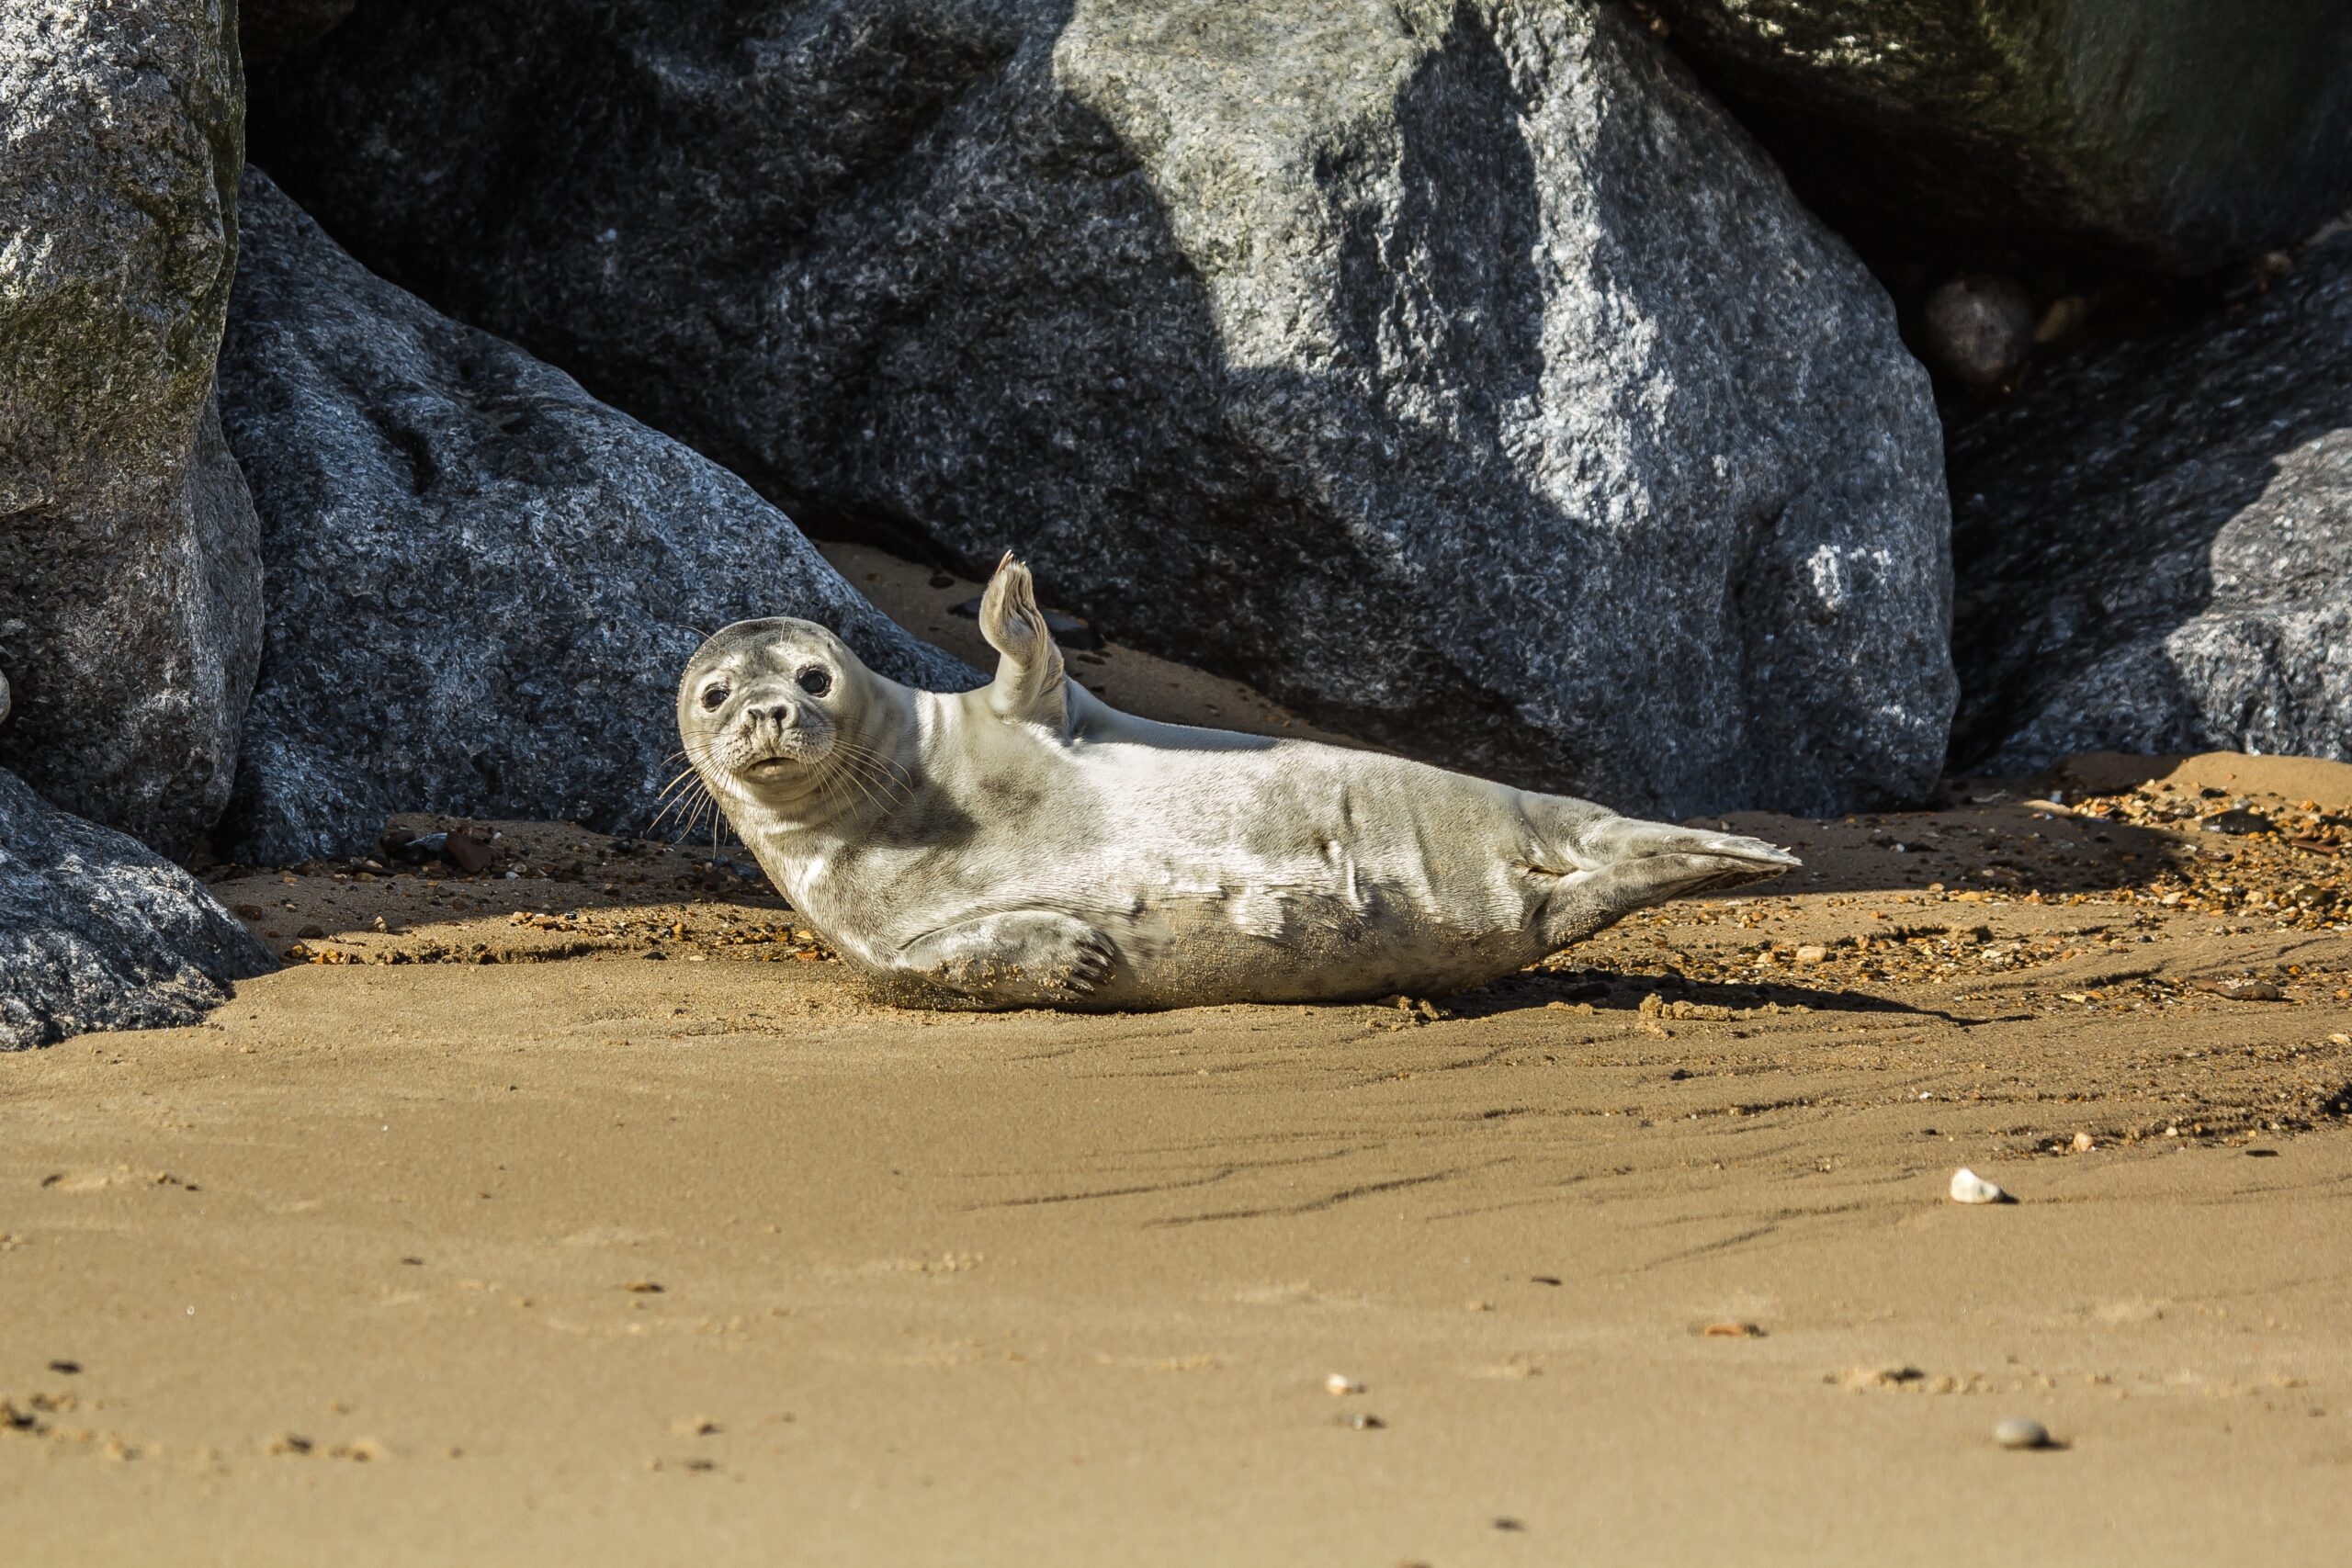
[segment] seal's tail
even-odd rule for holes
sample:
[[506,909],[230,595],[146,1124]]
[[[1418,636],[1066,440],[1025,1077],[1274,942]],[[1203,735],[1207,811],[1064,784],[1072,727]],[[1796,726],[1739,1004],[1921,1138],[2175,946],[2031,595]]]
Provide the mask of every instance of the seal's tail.
[[1773,876],[1803,864],[1795,854],[1763,840],[1733,833],[1603,815],[1578,825],[1569,835],[1568,856],[1577,868],[1562,876],[1544,912],[1547,937],[1555,948],[1567,945],[1638,909],[1679,897],[1740,886]]

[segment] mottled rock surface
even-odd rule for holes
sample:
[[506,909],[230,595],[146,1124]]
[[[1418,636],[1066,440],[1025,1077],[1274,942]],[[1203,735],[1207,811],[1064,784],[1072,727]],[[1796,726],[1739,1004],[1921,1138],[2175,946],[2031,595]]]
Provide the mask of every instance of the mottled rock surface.
[[1995,242],[2091,253],[2107,261],[2189,276],[2306,235],[2352,200],[2352,8],[2336,0],[1635,0],[1635,8],[1669,22],[1672,42],[1785,163],[1805,197],[1840,224],[1951,237],[1963,251]]
[[1951,452],[1960,589],[1955,639],[1964,688],[1952,755],[1955,764],[2023,771],[2090,749],[2165,754],[2229,750],[2352,759],[2352,236],[2313,247],[2289,276],[2233,313],[2166,336],[2081,354],[2035,377],[2018,401],[1955,431]]
[[268,864],[363,850],[397,810],[581,820],[605,829],[644,829],[675,765],[674,684],[703,635],[741,617],[792,614],[831,626],[884,673],[939,687],[972,683],[966,667],[896,628],[849,588],[780,513],[724,469],[591,399],[569,378],[492,336],[452,322],[355,263],[257,171],[243,187],[243,255],[220,371],[224,420],[263,517],[269,634],[231,809],[215,836],[223,854]]
[[233,266],[243,101],[232,10],[219,0],[12,0],[0,9],[0,664],[15,685],[16,716],[0,736],[0,759],[54,801],[177,855],[194,847],[226,799],[260,638],[256,523],[207,406]]
[[192,876],[126,836],[53,808],[12,774],[0,770],[0,1052],[48,1044],[85,1031],[173,1027],[190,1023],[228,997],[230,984],[276,966],[266,952]]
[[1313,716],[1434,760],[1669,816],[1746,804],[1826,809],[1916,793],[1935,779],[1950,715],[1948,514],[1930,395],[1875,283],[1653,39],[1614,5],[1340,0],[823,0],[790,6],[563,0],[530,8],[434,4],[364,8],[320,47],[269,72],[255,122],[272,168],[371,266],[576,372],[592,389],[729,465],[820,531],[943,551],[976,570],[1017,546],[1054,597],[1121,638],[1244,679]]

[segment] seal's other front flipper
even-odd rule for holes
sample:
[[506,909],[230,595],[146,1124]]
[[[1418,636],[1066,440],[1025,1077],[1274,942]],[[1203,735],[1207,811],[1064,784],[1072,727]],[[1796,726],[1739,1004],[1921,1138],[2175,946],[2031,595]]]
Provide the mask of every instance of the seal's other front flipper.
[[1117,950],[1103,931],[1073,917],[1053,910],[1016,910],[984,916],[938,929],[907,943],[897,954],[899,976],[988,1006],[1081,1005],[1113,972]]
[[1606,816],[1580,826],[1564,849],[1576,868],[1561,875],[1543,911],[1547,940],[1555,950],[1577,941],[1636,910],[1677,897],[1736,886],[1774,876],[1803,864],[1794,854],[1763,840],[1742,835]]
[[1035,596],[1031,572],[1009,552],[1001,559],[983,596],[978,618],[984,637],[1001,655],[1001,663],[988,691],[989,708],[1000,717],[1015,722],[1038,724],[1066,735],[1068,725],[1064,660]]

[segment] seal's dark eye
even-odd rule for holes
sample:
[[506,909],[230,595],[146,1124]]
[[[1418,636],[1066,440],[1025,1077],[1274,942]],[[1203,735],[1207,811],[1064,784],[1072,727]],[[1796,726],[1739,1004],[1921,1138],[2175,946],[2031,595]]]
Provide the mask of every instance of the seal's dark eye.
[[797,680],[799,686],[812,696],[822,697],[831,689],[832,678],[830,672],[820,667],[809,667],[799,673]]
[[700,698],[701,705],[707,711],[714,711],[725,704],[729,694],[729,689],[725,682],[716,682],[703,690]]

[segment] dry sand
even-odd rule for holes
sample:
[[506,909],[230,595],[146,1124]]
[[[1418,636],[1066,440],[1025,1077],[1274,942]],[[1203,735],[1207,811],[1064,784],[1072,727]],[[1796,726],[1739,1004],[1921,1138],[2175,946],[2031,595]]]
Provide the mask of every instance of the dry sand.
[[[2085,762],[2061,814],[2017,785],[1974,786],[1943,810],[1819,823],[1743,816],[1736,825],[1806,846],[1807,872],[1747,897],[1675,906],[1484,992],[1404,1007],[1231,1008],[1119,1017],[923,1015],[871,1005],[772,897],[700,855],[619,846],[571,828],[504,824],[484,876],[323,867],[222,876],[218,891],[297,961],[192,1030],[90,1036],[0,1066],[0,1541],[26,1563],[1928,1563],[2343,1561],[2352,1517],[2352,961],[2341,925],[2352,769],[2288,760]],[[1239,688],[1205,682],[1183,696],[1271,726],[1287,717]],[[1966,1164],[2022,1201],[1962,1208],[1942,1195]],[[2013,1415],[2043,1421],[2062,1447],[2006,1452],[1990,1432]],[[2203,830],[2243,799],[2268,819],[2252,836]]]

